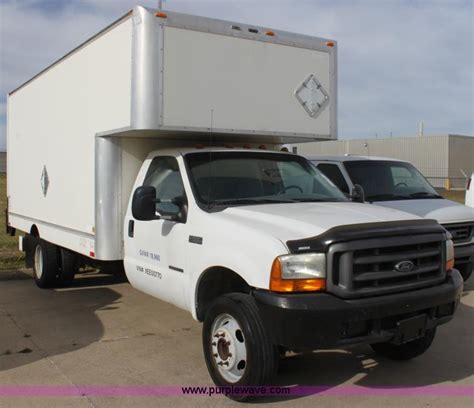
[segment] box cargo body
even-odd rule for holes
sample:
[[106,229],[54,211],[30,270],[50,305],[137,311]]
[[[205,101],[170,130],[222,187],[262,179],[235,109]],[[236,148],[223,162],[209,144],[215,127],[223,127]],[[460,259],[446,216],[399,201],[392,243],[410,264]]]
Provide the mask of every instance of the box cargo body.
[[7,123],[9,223],[12,227],[28,232],[36,225],[41,231],[41,236],[48,241],[100,260],[117,260],[123,258],[122,230],[123,216],[136,175],[147,154],[160,146],[179,145],[200,141],[218,143],[282,143],[335,139],[337,135],[336,120],[336,45],[333,41],[229,22],[168,12],[166,18],[157,17],[153,10],[137,7],[129,13],[12,92],[8,96]]

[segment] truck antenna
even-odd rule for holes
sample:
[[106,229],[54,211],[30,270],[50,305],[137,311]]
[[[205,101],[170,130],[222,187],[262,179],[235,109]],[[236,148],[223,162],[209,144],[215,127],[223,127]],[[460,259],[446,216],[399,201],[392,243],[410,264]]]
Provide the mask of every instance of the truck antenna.
[[214,110],[215,109],[211,108],[210,113],[210,138],[209,165],[209,176],[208,197],[208,210],[210,210],[211,202],[212,179],[212,158],[213,136],[213,122]]

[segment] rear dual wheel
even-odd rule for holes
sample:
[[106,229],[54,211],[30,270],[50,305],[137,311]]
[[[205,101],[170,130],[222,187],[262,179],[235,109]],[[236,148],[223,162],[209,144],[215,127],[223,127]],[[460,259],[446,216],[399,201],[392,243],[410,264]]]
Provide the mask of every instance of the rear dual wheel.
[[57,247],[57,246],[42,239],[37,238],[34,245],[33,260],[33,271],[34,279],[38,287],[43,288],[49,288],[68,285],[73,281],[75,275],[78,271],[79,267],[78,259],[76,254],[66,249]]

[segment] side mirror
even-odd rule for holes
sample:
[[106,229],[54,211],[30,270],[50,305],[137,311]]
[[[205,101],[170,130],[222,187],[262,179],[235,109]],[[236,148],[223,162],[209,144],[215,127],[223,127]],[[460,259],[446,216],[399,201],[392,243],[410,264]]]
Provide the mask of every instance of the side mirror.
[[[132,214],[135,219],[141,221],[147,221],[161,219],[169,221],[182,222],[186,222],[187,214],[187,209],[186,200],[182,197],[178,197],[171,199],[156,199],[156,187],[148,186],[141,186],[135,190],[132,201]],[[156,204],[162,204],[160,210],[160,214],[157,214],[156,208]]]
[[362,186],[358,184],[355,184],[351,192],[351,196],[353,201],[355,202],[364,203],[365,201],[365,195],[364,190]]
[[156,215],[156,189],[151,186],[141,186],[136,189],[133,196],[132,203],[132,213],[133,217],[137,220],[144,221],[148,221],[161,218]]

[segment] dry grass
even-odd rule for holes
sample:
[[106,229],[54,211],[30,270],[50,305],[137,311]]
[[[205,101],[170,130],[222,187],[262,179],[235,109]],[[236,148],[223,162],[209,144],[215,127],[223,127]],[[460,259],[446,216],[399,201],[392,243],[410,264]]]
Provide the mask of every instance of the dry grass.
[[0,210],[1,214],[0,219],[0,270],[8,269],[9,270],[16,269],[24,266],[24,254],[18,250],[18,238],[9,236],[5,232],[5,220],[4,211],[7,207],[6,200],[6,174],[0,174]]

